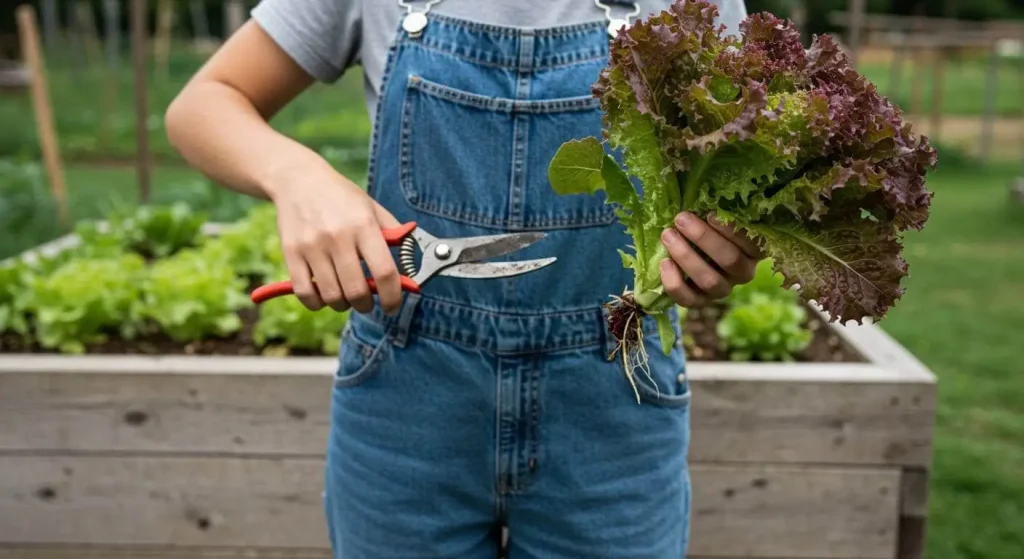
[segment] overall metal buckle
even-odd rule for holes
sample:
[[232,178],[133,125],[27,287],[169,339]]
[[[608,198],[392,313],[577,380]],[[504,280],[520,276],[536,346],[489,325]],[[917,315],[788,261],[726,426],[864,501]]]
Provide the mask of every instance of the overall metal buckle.
[[414,39],[420,37],[428,22],[426,15],[430,10],[432,6],[443,0],[428,0],[423,6],[421,11],[417,11],[414,5],[406,0],[398,0],[399,5],[407,9],[407,13],[402,22],[403,29]]
[[634,18],[640,14],[640,7],[638,3],[632,2],[633,8],[631,13],[627,14],[623,17],[614,17],[612,13],[612,7],[604,3],[600,0],[594,0],[595,5],[605,11],[606,18],[609,22],[607,29],[610,36],[613,37],[624,27],[630,25],[630,19]]

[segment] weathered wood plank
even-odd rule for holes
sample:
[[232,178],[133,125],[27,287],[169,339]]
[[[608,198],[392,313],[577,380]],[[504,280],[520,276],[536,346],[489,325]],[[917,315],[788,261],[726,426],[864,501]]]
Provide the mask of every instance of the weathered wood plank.
[[51,544],[237,546],[314,549],[326,547],[327,538],[324,523],[321,493],[323,461],[311,459],[218,459],[107,457],[11,457],[2,458],[4,474],[0,480],[0,542],[11,544]]
[[743,381],[694,381],[691,452],[695,460],[722,462],[785,463],[879,464],[914,466],[931,463],[935,394],[933,385],[909,383],[837,381],[782,382],[769,379]]
[[746,467],[697,464],[693,466],[692,554],[710,557],[775,557],[892,558],[896,555],[899,491],[899,472],[895,469],[848,469],[805,467]]
[[[312,459],[61,456],[4,456],[4,476],[0,476],[0,538],[4,546],[87,544],[114,547],[127,545],[201,547],[248,546],[258,548],[315,550],[327,548],[321,501],[322,461]],[[896,553],[899,506],[899,471],[895,469],[855,468],[728,466],[695,463],[692,474],[694,486],[692,555],[711,557],[892,559]]]
[[0,430],[0,452],[25,450],[55,452],[74,451],[238,454],[242,453],[322,456],[325,448],[329,419],[331,382],[328,375],[261,375],[251,376],[217,375],[27,374],[23,375],[0,375],[0,422],[13,428]]
[[[49,452],[268,454],[317,457],[322,454],[329,423],[330,369],[305,370],[303,362],[249,359],[265,367],[276,366],[283,372],[276,374],[261,370],[249,375],[224,362],[210,361],[219,371],[187,373],[47,373],[42,370],[0,373],[0,425],[0,453]],[[846,366],[847,372],[832,377],[791,367],[767,368],[759,375],[731,373],[729,367],[697,364],[689,369],[694,393],[692,457],[694,461],[761,463],[880,464],[923,466],[930,462],[935,395],[932,383],[890,382],[869,366]]]
[[926,534],[928,510],[929,478],[929,471],[925,469],[908,468],[901,471],[901,513],[899,527],[899,548],[898,559],[923,559],[926,547]]

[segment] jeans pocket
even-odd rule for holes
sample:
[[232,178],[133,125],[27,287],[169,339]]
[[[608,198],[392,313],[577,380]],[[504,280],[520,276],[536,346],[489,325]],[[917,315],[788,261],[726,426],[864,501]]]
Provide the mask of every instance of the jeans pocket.
[[685,353],[677,332],[677,340],[668,356],[661,350],[661,340],[657,334],[651,333],[644,338],[648,353],[646,366],[633,371],[637,391],[642,402],[662,407],[675,408],[688,408],[692,399],[687,372]]
[[334,385],[338,388],[350,388],[363,384],[377,374],[391,355],[391,344],[386,332],[381,325],[357,316],[353,313],[345,327],[342,336],[339,364],[334,376]]
[[561,196],[554,192],[548,180],[547,165],[565,140],[601,135],[601,115],[598,101],[588,93],[577,96],[540,99],[518,99],[490,96],[431,81],[419,75],[411,75],[408,80],[401,115],[401,135],[399,153],[399,184],[406,201],[419,211],[470,225],[506,230],[547,230],[611,225],[616,219],[614,207],[606,204],[604,194]]

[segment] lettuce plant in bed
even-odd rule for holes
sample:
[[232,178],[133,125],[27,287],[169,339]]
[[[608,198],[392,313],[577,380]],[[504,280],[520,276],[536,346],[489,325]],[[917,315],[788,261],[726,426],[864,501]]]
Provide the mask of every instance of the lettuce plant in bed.
[[238,332],[243,325],[238,311],[252,305],[245,291],[248,283],[236,275],[235,270],[225,261],[208,258],[201,250],[187,248],[168,258],[155,261],[150,267],[143,290],[140,311],[142,317],[155,323],[160,330],[179,343],[186,343],[209,338],[224,337]]
[[810,345],[813,335],[807,324],[807,309],[800,303],[798,293],[784,286],[785,278],[773,270],[773,261],[769,258],[759,263],[754,278],[748,283],[736,286],[725,302],[727,308],[716,327],[722,347],[733,361],[792,361]]
[[[659,263],[668,257],[659,236],[684,209],[703,217],[714,213],[719,220],[742,228],[772,260],[788,286],[798,285],[801,298],[815,301],[835,320],[880,319],[904,293],[900,283],[909,270],[902,256],[901,233],[924,227],[932,196],[925,186],[925,173],[936,164],[936,154],[926,138],[916,136],[898,110],[855,70],[830,36],[819,36],[806,51],[792,25],[769,14],[753,14],[741,24],[741,37],[723,36],[723,28],[714,26],[717,8],[705,0],[677,0],[668,10],[621,31],[610,44],[610,60],[593,89],[603,110],[603,139],[591,137],[569,141],[558,150],[549,167],[549,181],[560,195],[587,195],[603,191],[633,240],[628,252],[621,250],[624,266],[634,271],[633,288],[610,302],[609,328],[617,340],[629,380],[636,367],[646,367],[640,316],[653,315],[658,322],[664,351],[669,352],[675,338],[666,312],[673,304],[660,281]],[[611,153],[621,152],[621,164]]]
[[29,334],[29,327],[23,306],[24,294],[32,272],[29,267],[22,259],[14,259],[0,263],[0,333],[13,332],[26,338]]
[[76,227],[76,234],[83,242],[83,247],[95,251],[105,251],[109,249],[127,249],[149,258],[160,258],[172,255],[182,249],[198,246],[202,240],[201,229],[207,218],[205,213],[193,211],[189,205],[180,202],[165,206],[143,206],[127,211],[112,212],[105,223],[91,222],[83,222]]
[[141,285],[146,270],[145,263],[138,254],[123,253],[114,257],[72,259],[61,265],[50,273],[29,275],[18,306],[31,318],[36,339],[42,347],[66,353],[84,353],[87,345],[106,341],[114,333],[125,339],[132,339],[138,332]]
[[202,250],[214,258],[226,258],[238,274],[263,281],[271,273],[276,270],[274,250],[280,252],[277,229],[276,210],[272,204],[263,204],[250,209],[246,217],[227,227],[214,238],[207,241]]

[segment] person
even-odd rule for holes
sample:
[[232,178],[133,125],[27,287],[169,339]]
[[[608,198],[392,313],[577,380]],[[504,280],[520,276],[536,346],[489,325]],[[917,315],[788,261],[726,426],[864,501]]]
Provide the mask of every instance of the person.
[[[638,375],[639,404],[612,350],[602,305],[633,282],[615,250],[629,241],[603,196],[557,196],[547,182],[547,165],[563,141],[601,133],[601,111],[590,89],[607,60],[610,19],[653,14],[669,7],[670,0],[535,0],[514,2],[473,0],[261,0],[249,20],[202,67],[167,108],[168,137],[189,163],[223,186],[275,203],[282,249],[296,294],[308,309],[354,310],[345,330],[331,396],[331,424],[326,450],[324,506],[334,557],[348,559],[496,557],[500,530],[508,529],[507,553],[513,558],[582,558],[679,559],[688,551],[691,490],[688,466],[690,392],[681,342],[667,355],[655,348],[649,352],[650,380]],[[395,259],[379,231],[413,220],[435,235],[451,237],[518,231],[546,231],[545,239],[516,254],[517,259],[557,256],[557,263],[527,275],[489,280],[437,277],[417,295],[400,292]],[[304,145],[275,131],[267,121],[315,81],[331,83],[356,64],[363,68],[367,106],[373,119],[368,181],[365,192]],[[683,213],[663,237],[670,255],[660,268],[665,289],[680,306],[689,307],[727,295],[735,284],[749,281],[760,255],[741,232]],[[719,20],[734,35],[746,13],[742,0],[718,0]],[[380,287],[376,297],[369,293],[363,263]],[[661,347],[655,327],[647,323],[649,348]]]

